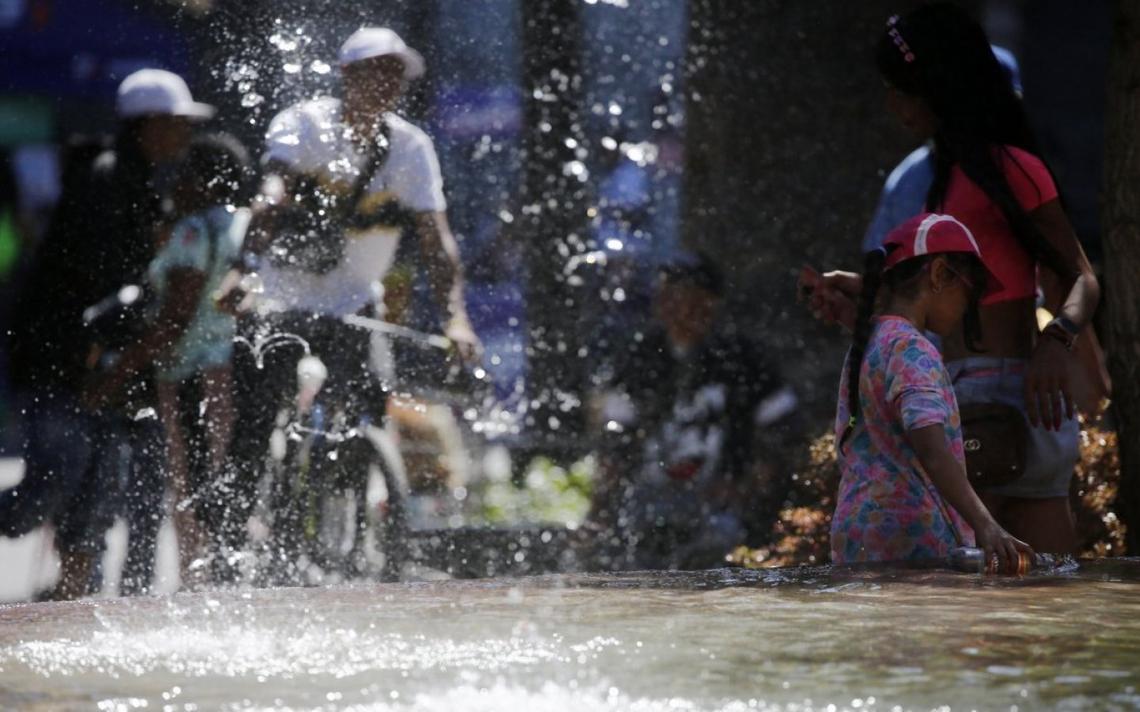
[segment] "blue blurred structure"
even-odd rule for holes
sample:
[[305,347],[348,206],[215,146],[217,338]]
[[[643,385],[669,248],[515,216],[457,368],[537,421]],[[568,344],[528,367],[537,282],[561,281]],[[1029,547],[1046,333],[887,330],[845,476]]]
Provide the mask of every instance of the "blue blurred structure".
[[170,13],[156,8],[150,12],[140,9],[138,4],[107,0],[9,0],[0,11],[0,41],[5,59],[0,64],[0,111],[3,115],[0,141],[19,142],[23,136],[43,137],[42,113],[23,113],[14,108],[22,101],[48,107],[52,121],[62,130],[108,128],[111,117],[110,100],[119,82],[128,74],[142,67],[159,67],[185,74],[192,64],[188,37],[171,23]]

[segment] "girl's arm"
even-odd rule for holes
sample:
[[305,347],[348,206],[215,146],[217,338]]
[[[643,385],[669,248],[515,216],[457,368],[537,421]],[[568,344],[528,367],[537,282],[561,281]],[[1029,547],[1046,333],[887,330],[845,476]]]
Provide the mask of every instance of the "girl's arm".
[[965,469],[953,456],[948,443],[943,425],[935,424],[907,431],[908,441],[917,453],[921,465],[938,490],[951,506],[962,515],[974,530],[978,545],[984,550],[987,563],[996,557],[999,562],[998,570],[1015,574],[1019,569],[1021,552],[1032,557],[1034,551],[1025,543],[1012,536],[999,525],[981,501],[968,481]]

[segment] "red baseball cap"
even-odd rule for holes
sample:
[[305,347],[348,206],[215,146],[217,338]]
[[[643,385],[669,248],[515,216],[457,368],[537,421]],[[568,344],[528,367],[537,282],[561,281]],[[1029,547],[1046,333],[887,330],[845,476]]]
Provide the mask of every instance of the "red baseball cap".
[[930,213],[920,213],[891,230],[884,242],[884,247],[894,246],[894,250],[888,250],[883,270],[888,270],[902,262],[919,256],[946,253],[971,253],[978,257],[986,268],[988,278],[985,293],[989,294],[1001,290],[1001,282],[985,262],[972,232],[962,223],[950,215]]

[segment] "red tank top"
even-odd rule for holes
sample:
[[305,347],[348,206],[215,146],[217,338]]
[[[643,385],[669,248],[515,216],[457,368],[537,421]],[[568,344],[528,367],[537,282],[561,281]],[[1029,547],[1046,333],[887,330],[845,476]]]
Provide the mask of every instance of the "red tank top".
[[[980,187],[955,166],[951,172],[944,202],[939,211],[953,216],[970,228],[977,241],[982,259],[1002,284],[1002,289],[981,300],[983,305],[1032,297],[1036,295],[1036,262],[1021,246],[997,204],[988,198]],[[1058,197],[1057,189],[1045,164],[1036,156],[1014,146],[1004,146],[996,152],[999,164],[1012,191],[1021,208],[1028,213]]]

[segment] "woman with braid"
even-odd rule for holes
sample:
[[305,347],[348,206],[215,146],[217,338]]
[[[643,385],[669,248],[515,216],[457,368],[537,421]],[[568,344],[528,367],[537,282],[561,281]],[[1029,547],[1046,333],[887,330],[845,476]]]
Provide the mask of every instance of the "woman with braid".
[[836,428],[841,479],[831,531],[832,560],[837,563],[945,558],[955,546],[982,546],[992,571],[1018,572],[1021,552],[1033,553],[1029,546],[1011,536],[996,522],[967,481],[959,413],[950,377],[939,353],[923,332],[932,332],[944,338],[962,328],[967,342],[974,345],[981,340],[978,301],[1003,286],[984,266],[973,234],[957,220],[946,215],[920,214],[889,233],[884,248],[868,253],[854,330],[854,338],[841,382]]
[[[1023,411],[1028,444],[1025,466],[1016,481],[980,488],[979,495],[1000,523],[1041,552],[1075,553],[1076,536],[1067,496],[1078,451],[1079,427],[1073,405],[1096,403],[1108,390],[1102,369],[1085,357],[1097,351],[1090,323],[1101,295],[1097,280],[1067,218],[1051,173],[1041,157],[1021,105],[981,26],[963,10],[948,3],[925,5],[901,18],[891,17],[876,49],[876,63],[887,88],[887,107],[909,131],[933,144],[934,179],[926,199],[926,210],[954,216],[973,232],[987,268],[1001,280],[1002,288],[981,298],[979,315],[984,337],[972,344],[959,329],[947,335],[940,345],[959,404],[1005,404]],[[812,307],[825,318],[850,324],[863,278],[853,273],[831,272],[813,286]],[[1046,310],[1057,317],[1041,330],[1036,319],[1037,285],[1043,289]]]

